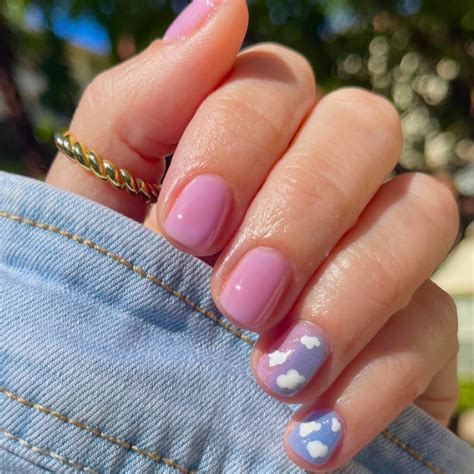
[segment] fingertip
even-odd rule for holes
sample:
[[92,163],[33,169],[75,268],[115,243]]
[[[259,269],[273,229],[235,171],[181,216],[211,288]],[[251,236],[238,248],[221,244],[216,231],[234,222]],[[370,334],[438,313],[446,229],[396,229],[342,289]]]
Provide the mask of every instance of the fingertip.
[[308,413],[302,419],[297,415],[290,420],[284,435],[283,445],[286,453],[293,462],[304,469],[311,472],[326,472],[342,465],[337,458],[345,432],[345,425],[343,419],[335,410],[319,408]]
[[175,246],[187,252],[199,257],[215,255],[225,245],[222,241],[224,228],[230,217],[234,204],[234,199],[232,189],[223,178],[218,175],[210,173],[203,173],[193,177],[179,190],[173,190],[166,202],[160,202],[158,206],[157,219],[163,232]]
[[297,320],[290,323],[283,322],[284,329],[276,328],[276,332],[272,330],[269,337],[264,338],[265,344],[254,367],[255,376],[258,382],[266,392],[278,399],[287,403],[296,403],[308,399],[308,395],[314,397],[314,390],[308,393],[318,373],[325,363],[331,351],[331,345],[325,331],[318,325],[310,321],[302,320]]

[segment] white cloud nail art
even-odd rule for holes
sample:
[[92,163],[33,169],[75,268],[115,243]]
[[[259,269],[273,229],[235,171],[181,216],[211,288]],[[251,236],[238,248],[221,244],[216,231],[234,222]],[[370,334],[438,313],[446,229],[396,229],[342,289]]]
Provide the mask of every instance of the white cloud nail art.
[[321,343],[318,337],[305,335],[300,338],[300,342],[308,349],[313,349],[314,347],[318,347],[322,344]]
[[304,376],[294,369],[290,369],[286,374],[282,374],[277,377],[276,381],[277,387],[293,390],[299,385],[303,384],[306,380]]
[[311,422],[304,422],[300,424],[299,429],[299,433],[301,437],[305,437],[314,432],[316,432],[320,430],[322,426],[320,423],[313,421]]
[[327,456],[329,450],[327,445],[319,441],[312,441],[307,443],[306,448],[308,452],[312,458],[324,457]]
[[331,430],[334,432],[336,432],[340,431],[341,427],[341,425],[339,421],[335,418],[332,418]]
[[268,355],[269,362],[269,366],[272,367],[279,365],[280,365],[286,362],[289,356],[293,351],[289,350],[285,352],[279,351],[275,351],[269,354]]

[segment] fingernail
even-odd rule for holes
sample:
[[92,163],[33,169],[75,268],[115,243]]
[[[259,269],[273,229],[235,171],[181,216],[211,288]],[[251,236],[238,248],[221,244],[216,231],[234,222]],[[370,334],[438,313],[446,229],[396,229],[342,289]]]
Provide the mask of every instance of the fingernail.
[[295,424],[288,436],[288,444],[294,453],[309,463],[316,465],[323,465],[328,461],[340,443],[342,438],[343,428],[342,418],[334,410],[324,410],[320,409],[311,413],[300,422]]
[[264,247],[258,247],[245,254],[231,274],[223,289],[219,300],[223,308],[235,321],[239,326],[250,329],[256,328],[264,323],[272,313],[289,283],[291,276],[290,264],[284,255],[275,249]]
[[181,192],[164,222],[164,226],[168,234],[174,239],[190,249],[196,250],[203,250],[212,245],[219,233],[230,210],[232,201],[232,193],[226,182],[220,176],[209,174],[197,176],[188,183]]
[[222,0],[193,0],[179,15],[173,22],[167,30],[163,38],[165,40],[171,41],[179,39],[185,39],[200,28],[214,12],[218,4],[222,2]]
[[276,343],[270,347],[269,351],[261,356],[257,364],[256,371],[260,382],[273,392],[282,396],[291,396],[303,389],[321,367],[328,355],[328,345],[325,340],[325,336],[319,326],[309,321],[300,321],[294,325],[282,335]]

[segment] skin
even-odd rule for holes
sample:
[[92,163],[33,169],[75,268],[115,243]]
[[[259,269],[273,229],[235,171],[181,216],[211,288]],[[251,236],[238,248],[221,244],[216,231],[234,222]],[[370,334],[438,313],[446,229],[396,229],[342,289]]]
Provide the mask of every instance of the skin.
[[[413,401],[444,425],[448,422],[457,399],[456,363],[457,327],[455,307],[450,297],[428,279],[452,246],[457,233],[458,213],[455,201],[449,191],[432,177],[412,173],[385,182],[401,153],[403,141],[398,113],[388,101],[365,90],[346,88],[320,97],[309,62],[296,52],[275,44],[260,44],[238,53],[249,21],[245,1],[223,2],[206,22],[184,39],[157,41],[138,56],[98,76],[84,94],[69,129],[85,144],[138,176],[157,183],[165,170],[163,156],[175,152],[158,203],[150,209],[140,200],[97,180],[59,153],[46,181],[94,200],[139,221],[145,224],[171,240],[178,248],[214,263],[212,290],[216,305],[232,320],[220,303],[221,290],[242,254],[259,245],[277,248],[290,262],[292,276],[281,302],[262,326],[255,328],[261,335],[250,360],[254,369],[263,352],[291,321],[304,320],[317,323],[331,340],[332,352],[319,373],[300,393],[281,401],[303,404],[289,423],[289,427],[318,405],[336,409],[344,420],[344,440],[327,464],[317,468],[298,457],[284,440],[285,447],[294,462],[311,471],[334,469],[346,463]],[[199,249],[186,248],[167,234],[163,224],[179,193],[193,177],[207,172],[222,177],[232,190],[233,203],[222,229],[211,244]]]

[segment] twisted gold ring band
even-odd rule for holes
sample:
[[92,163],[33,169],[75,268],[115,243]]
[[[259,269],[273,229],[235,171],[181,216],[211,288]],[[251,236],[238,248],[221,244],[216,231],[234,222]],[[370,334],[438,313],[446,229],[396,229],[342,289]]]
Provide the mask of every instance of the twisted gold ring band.
[[120,168],[110,161],[102,159],[93,151],[87,149],[82,145],[67,131],[65,132],[59,132],[55,134],[55,144],[58,150],[66,155],[72,161],[77,163],[86,170],[91,172],[97,177],[108,182],[116,188],[126,190],[131,194],[141,197],[148,203],[152,203],[156,202],[160,191],[161,185],[146,182],[140,178],[136,178],[124,169]]

